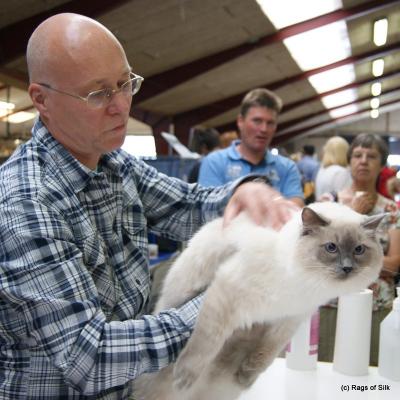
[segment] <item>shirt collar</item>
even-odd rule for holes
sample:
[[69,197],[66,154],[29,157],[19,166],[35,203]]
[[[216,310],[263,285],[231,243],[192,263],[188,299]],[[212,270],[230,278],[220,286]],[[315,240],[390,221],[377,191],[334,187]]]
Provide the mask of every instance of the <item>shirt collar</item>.
[[[228,149],[228,156],[233,160],[242,160],[247,162],[242,156],[237,149],[237,145],[242,141],[239,140],[234,140]],[[264,158],[265,159],[261,162],[269,165],[275,164],[277,157],[276,155],[272,154],[270,150],[268,149],[265,154]]]
[[[58,167],[57,169],[63,176],[68,185],[77,193],[81,191],[86,187],[90,180],[103,173],[100,171],[94,171],[82,164],[60,143],[54,138],[40,119],[39,117],[35,123],[32,130],[32,136],[38,143],[43,145],[47,149],[48,153]],[[102,170],[110,169],[120,174],[120,165],[113,160],[110,154],[105,154],[98,163]]]

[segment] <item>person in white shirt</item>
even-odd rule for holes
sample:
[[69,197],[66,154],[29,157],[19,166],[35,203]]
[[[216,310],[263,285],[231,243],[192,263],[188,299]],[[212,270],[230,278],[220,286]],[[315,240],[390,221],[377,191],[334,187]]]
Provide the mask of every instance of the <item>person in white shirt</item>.
[[328,193],[337,192],[351,185],[352,179],[348,166],[347,153],[349,146],[348,142],[343,138],[339,136],[334,136],[327,141],[323,149],[323,154],[320,168],[317,174],[315,182],[315,195],[317,202],[324,193]]

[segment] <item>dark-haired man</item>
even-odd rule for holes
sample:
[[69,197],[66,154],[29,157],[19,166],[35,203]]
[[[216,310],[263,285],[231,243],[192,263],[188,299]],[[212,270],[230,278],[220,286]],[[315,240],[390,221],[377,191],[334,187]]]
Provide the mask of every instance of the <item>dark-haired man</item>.
[[218,186],[250,174],[260,174],[266,176],[272,187],[278,191],[286,198],[303,207],[303,194],[299,172],[294,162],[287,158],[273,153],[269,150],[269,146],[276,131],[278,115],[282,107],[282,101],[276,94],[266,89],[260,88],[251,91],[245,96],[241,104],[240,112],[237,118],[237,123],[240,134],[240,140],[233,141],[229,148],[217,151],[205,157],[200,168],[199,183],[205,186]]

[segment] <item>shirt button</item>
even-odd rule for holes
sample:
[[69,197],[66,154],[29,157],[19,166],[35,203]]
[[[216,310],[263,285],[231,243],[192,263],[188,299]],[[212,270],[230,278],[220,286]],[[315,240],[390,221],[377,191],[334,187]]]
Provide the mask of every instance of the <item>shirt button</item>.
[[141,281],[139,279],[135,279],[135,281],[137,285],[141,285]]

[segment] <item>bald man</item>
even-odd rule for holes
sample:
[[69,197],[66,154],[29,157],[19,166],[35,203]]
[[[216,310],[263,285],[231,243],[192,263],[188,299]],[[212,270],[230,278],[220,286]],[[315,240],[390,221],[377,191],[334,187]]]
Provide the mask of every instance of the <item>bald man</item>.
[[127,399],[131,392],[130,381],[145,372],[157,371],[174,361],[192,332],[201,300],[200,296],[175,309],[154,316],[145,314],[150,290],[147,234],[149,230],[176,240],[187,240],[205,222],[225,212],[226,223],[242,210],[247,210],[259,224],[267,215],[277,227],[288,219],[287,203],[276,198],[278,194],[261,183],[238,182],[214,189],[191,185],[163,175],[119,149],[125,137],[132,97],[139,89],[143,79],[134,73],[119,42],[110,31],[94,20],[75,14],[59,14],[48,19],[38,26],[29,40],[27,54],[30,81],[29,93],[39,115],[32,129],[32,139],[18,148],[0,170],[0,399]]

